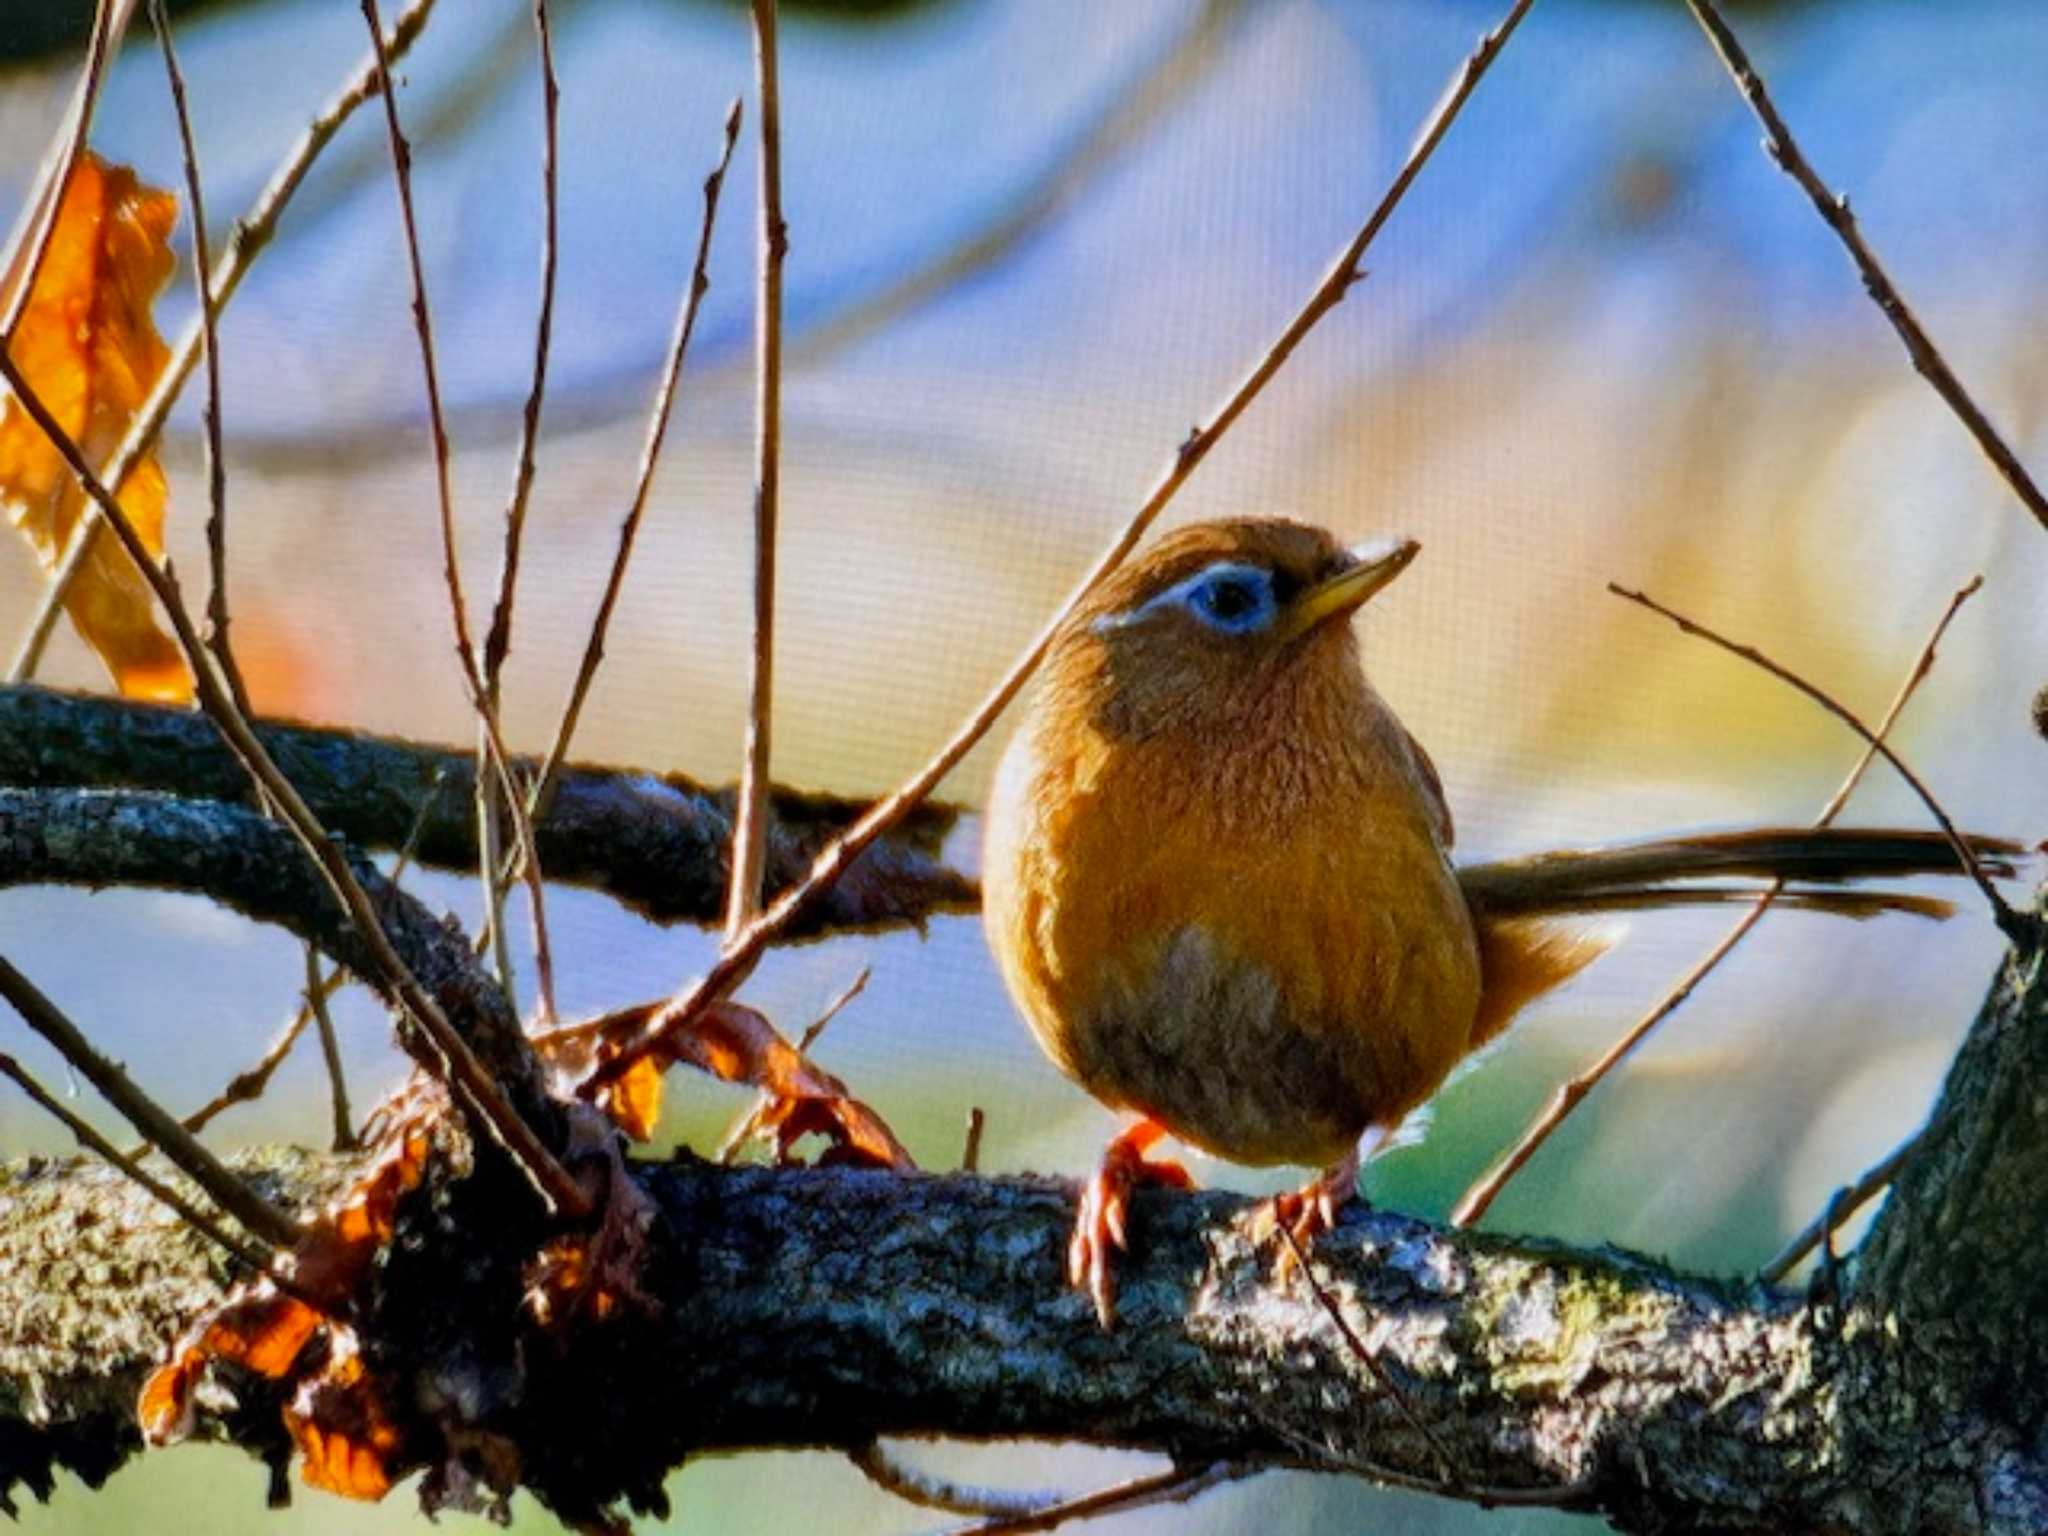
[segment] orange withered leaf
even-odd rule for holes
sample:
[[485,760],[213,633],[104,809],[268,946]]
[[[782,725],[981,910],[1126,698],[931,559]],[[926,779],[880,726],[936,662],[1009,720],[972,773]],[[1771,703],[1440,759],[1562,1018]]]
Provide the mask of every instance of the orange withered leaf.
[[880,1117],[848,1093],[844,1083],[807,1060],[755,1009],[729,1001],[707,1007],[690,1028],[672,1033],[661,1046],[600,1091],[599,1104],[628,1134],[644,1140],[651,1133],[660,1108],[661,1072],[672,1062],[687,1063],[725,1081],[749,1084],[771,1096],[771,1104],[760,1114],[760,1124],[775,1133],[779,1154],[786,1158],[795,1142],[806,1134],[821,1134],[834,1144],[826,1159],[905,1169],[916,1165]]
[[[183,1437],[190,1429],[192,1392],[211,1361],[225,1360],[274,1380],[290,1376],[315,1331],[345,1310],[382,1247],[393,1236],[397,1201],[421,1182],[434,1139],[423,1113],[392,1127],[382,1151],[348,1190],[307,1224],[289,1260],[294,1295],[282,1292],[266,1278],[240,1287],[175,1345],[170,1360],[147,1378],[138,1403],[138,1419],[148,1442],[161,1445]],[[324,1462],[316,1478],[309,1451],[307,1478],[342,1491],[375,1484],[369,1466],[357,1462],[374,1440],[356,1404],[368,1386],[357,1387],[360,1361],[352,1366],[355,1375],[337,1378],[335,1361],[346,1344],[347,1329],[329,1328],[335,1351],[316,1381],[329,1384],[337,1394],[333,1416],[307,1410],[300,1415]]]
[[310,1486],[368,1502],[380,1499],[391,1489],[403,1439],[392,1419],[375,1380],[364,1366],[352,1332],[335,1329],[328,1364],[317,1376],[303,1383],[282,1417],[302,1456],[301,1475]]
[[[168,237],[177,211],[173,195],[140,183],[133,171],[85,153],[67,184],[45,256],[9,351],[31,386],[96,469],[110,458],[165,364],[169,352],[151,321],[150,306],[173,269]],[[178,647],[156,622],[151,592],[111,533],[100,529],[65,603],[72,620],[127,696],[188,703],[193,686]],[[58,451],[11,395],[0,410],[0,503],[47,567],[54,567],[88,503]],[[162,552],[167,483],[153,454],[138,464],[117,497],[151,551]]]

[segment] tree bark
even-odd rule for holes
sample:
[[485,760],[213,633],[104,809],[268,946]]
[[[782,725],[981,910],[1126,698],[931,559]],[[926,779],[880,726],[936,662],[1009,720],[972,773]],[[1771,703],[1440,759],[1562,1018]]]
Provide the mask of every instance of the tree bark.
[[[731,789],[709,789],[682,775],[578,766],[565,770],[548,814],[535,829],[542,868],[551,881],[600,889],[653,921],[716,924],[721,918],[734,803]],[[234,804],[249,804],[249,782],[206,718],[188,711],[20,685],[0,687],[0,786],[140,790]],[[473,752],[319,727],[268,722],[257,727],[264,744],[325,826],[365,851],[397,849],[418,829],[416,857],[426,865],[474,873],[478,863]],[[958,808],[930,803],[861,857],[802,924],[800,936],[919,923],[930,916],[978,907],[976,882],[940,862],[940,847],[957,822]],[[796,881],[822,846],[868,808],[865,802],[778,788],[773,792],[766,880],[771,889]],[[533,758],[515,758],[514,765],[529,780],[539,769]]]

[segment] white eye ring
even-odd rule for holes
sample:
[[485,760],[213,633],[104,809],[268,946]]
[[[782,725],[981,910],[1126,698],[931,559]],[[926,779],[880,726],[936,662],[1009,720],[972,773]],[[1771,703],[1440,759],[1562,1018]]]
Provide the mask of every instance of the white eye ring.
[[1206,627],[1223,634],[1242,635],[1263,631],[1272,625],[1280,610],[1271,570],[1262,566],[1239,561],[1222,560],[1212,563],[1130,611],[1106,616],[1092,626],[1100,633],[1142,622],[1164,608],[1182,608]]

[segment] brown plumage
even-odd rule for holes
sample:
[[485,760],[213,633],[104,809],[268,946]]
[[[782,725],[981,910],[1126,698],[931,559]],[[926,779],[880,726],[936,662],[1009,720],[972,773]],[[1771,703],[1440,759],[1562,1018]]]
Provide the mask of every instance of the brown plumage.
[[[1070,1258],[1075,1278],[1110,1318],[1109,1250],[1122,1242],[1124,1198],[1134,1179],[1186,1177],[1141,1155],[1164,1131],[1234,1162],[1320,1166],[1327,1172],[1275,1211],[1309,1237],[1353,1194],[1360,1138],[1375,1142],[1434,1092],[1458,1061],[1500,1031],[1523,1005],[1574,975],[1607,945],[1542,921],[1546,914],[1666,904],[1673,879],[1786,874],[1804,880],[1954,868],[1947,846],[1912,834],[1739,834],[1453,870],[1451,819],[1434,765],[1365,678],[1348,615],[1409,563],[1412,543],[1348,553],[1321,529],[1272,519],[1183,527],[1104,580],[1055,637],[1038,692],[1003,761],[989,808],[984,873],[984,924],[1007,984],[1047,1055],[1099,1100],[1142,1117],[1108,1152],[1088,1191]],[[1802,889],[1793,899],[1856,914],[1907,900]]]

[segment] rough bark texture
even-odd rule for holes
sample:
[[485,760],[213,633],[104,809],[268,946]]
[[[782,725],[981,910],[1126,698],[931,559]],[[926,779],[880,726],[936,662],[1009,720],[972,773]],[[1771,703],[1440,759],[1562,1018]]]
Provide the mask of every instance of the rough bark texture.
[[[733,791],[708,789],[682,776],[576,766],[563,774],[551,811],[535,831],[541,864],[550,880],[600,889],[655,921],[720,922],[733,809]],[[138,789],[238,804],[249,803],[249,781],[203,716],[184,711],[25,686],[0,687],[0,784],[26,788]],[[265,745],[325,826],[363,850],[396,849],[425,812],[416,856],[428,865],[473,872],[477,865],[473,752],[308,726],[267,723],[258,728]],[[938,913],[975,909],[979,893],[973,881],[938,861],[939,847],[958,818],[955,808],[931,804],[862,856],[803,923],[801,936],[846,929],[915,923]],[[776,788],[766,866],[770,890],[801,876],[820,847],[867,808],[865,803]],[[517,758],[520,770],[531,776],[539,764]]]

